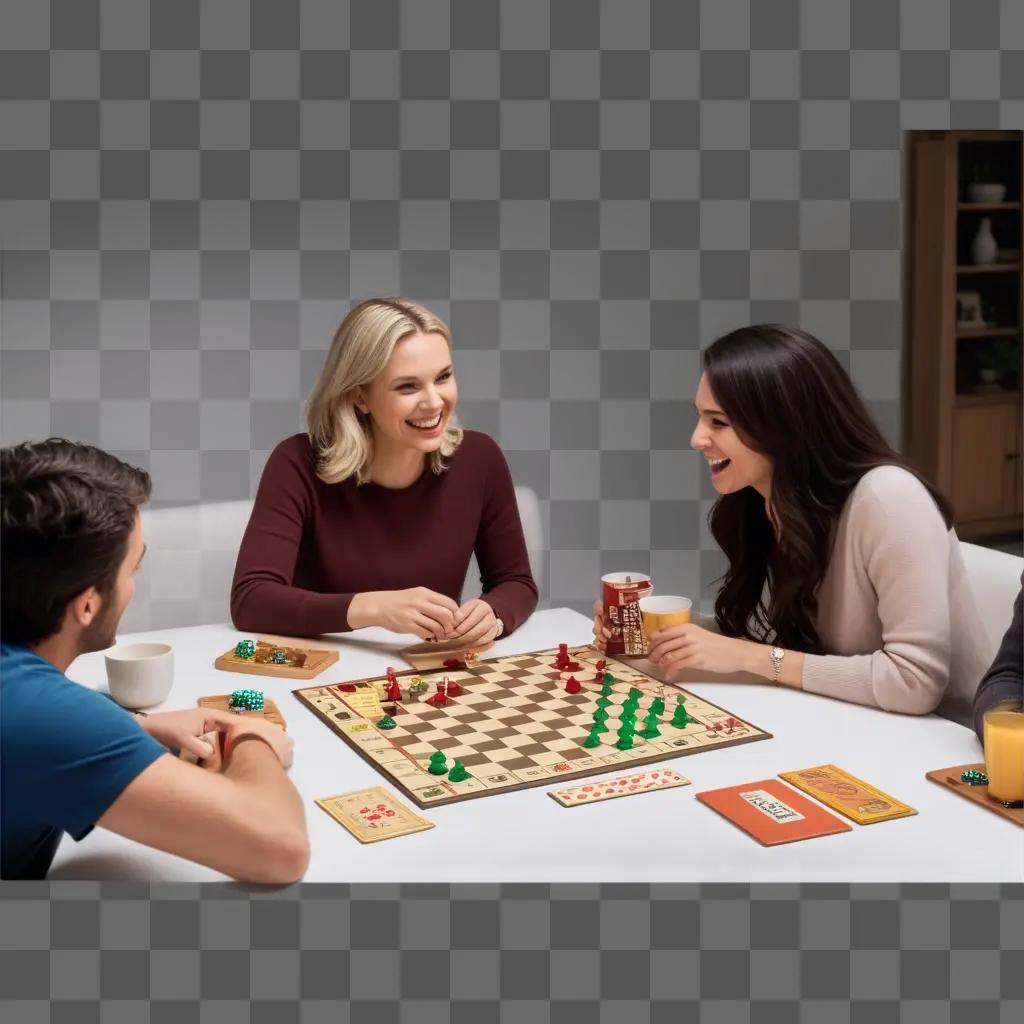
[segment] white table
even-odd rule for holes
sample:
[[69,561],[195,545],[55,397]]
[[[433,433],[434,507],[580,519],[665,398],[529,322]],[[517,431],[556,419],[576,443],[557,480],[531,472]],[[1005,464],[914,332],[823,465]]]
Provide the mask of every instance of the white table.
[[[938,717],[906,717],[769,685],[730,683],[687,684],[688,688],[775,735],[769,740],[682,757],[669,763],[694,783],[690,786],[568,810],[545,795],[551,784],[422,811],[437,826],[432,830],[364,847],[314,804],[314,799],[387,782],[289,693],[303,683],[266,678],[259,683],[277,702],[297,743],[291,776],[305,800],[313,856],[305,881],[342,882],[951,882],[955,881],[1020,882],[1024,876],[1024,831],[924,778],[927,770],[983,759],[980,745],[972,731]],[[835,763],[917,808],[918,816],[863,827],[854,825],[852,832],[767,849],[693,798],[697,791],[753,781],[821,763]],[[78,845],[65,836],[50,874],[50,879],[128,879],[154,881],[224,880],[218,873],[97,829]],[[232,647],[240,634],[227,625],[213,625],[134,634],[119,640],[161,639],[174,645],[176,685],[161,711],[193,706],[199,696],[231,690],[232,679],[212,668],[215,656]],[[381,674],[388,663],[401,664],[394,651],[415,639],[368,628],[318,645],[338,647],[342,657],[316,681],[332,682]],[[568,609],[551,609],[537,613],[512,636],[495,645],[492,656],[589,642],[592,634],[588,619]],[[100,690],[107,689],[102,653],[80,657],[67,673],[75,680]]]

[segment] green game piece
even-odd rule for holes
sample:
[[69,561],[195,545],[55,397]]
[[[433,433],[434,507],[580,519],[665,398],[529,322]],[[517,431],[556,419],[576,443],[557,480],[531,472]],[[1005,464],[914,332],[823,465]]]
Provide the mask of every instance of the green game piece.
[[382,719],[377,722],[377,726],[379,729],[386,730],[394,729],[396,726],[396,722],[391,716],[385,715]]
[[287,663],[288,659],[286,652],[280,649],[275,649],[271,655],[271,663],[280,665]]
[[658,724],[658,719],[656,714],[652,712],[645,717],[644,722],[646,728],[640,732],[641,736],[646,739],[654,738],[661,735],[660,730],[657,728]]
[[971,769],[964,771],[961,775],[961,781],[970,786],[987,785],[989,780],[985,773],[976,769]]
[[448,775],[449,782],[461,782],[472,777],[461,761],[455,760],[454,764]]
[[632,729],[624,728],[618,731],[619,741],[615,744],[618,750],[627,750],[633,748],[633,737],[634,733]]
[[238,642],[235,647],[234,652],[236,656],[242,659],[250,659],[254,657],[255,651],[255,644],[253,640],[249,639],[245,639]]
[[660,716],[665,712],[665,701],[659,697],[653,700],[650,709],[652,713]]
[[438,787],[435,787],[430,789],[423,791],[422,796],[426,798],[432,798],[441,796],[445,794],[445,790]]
[[609,688],[613,685],[614,681],[614,677],[611,673],[606,671],[603,677],[603,684]]
[[447,774],[448,770],[446,762],[446,757],[443,752],[439,751],[431,755],[429,761],[428,772],[433,775],[442,775]]
[[601,740],[596,730],[592,729],[581,745],[585,748],[592,749],[601,745]]
[[264,695],[262,691],[253,689],[239,689],[232,692],[229,702],[229,710],[233,712],[252,711],[263,711],[265,706]]
[[593,714],[593,718],[595,721],[604,722],[609,718],[609,714],[607,710],[599,707]]
[[684,704],[680,702],[677,705],[670,724],[676,728],[685,728],[689,723],[689,718]]
[[610,706],[613,703],[609,697],[602,695],[595,702],[598,707],[604,709]]
[[632,686],[628,692],[628,699],[635,701],[639,701],[643,694],[641,690]]
[[591,733],[604,733],[608,731],[608,728],[604,720],[595,720],[594,724],[591,729]]

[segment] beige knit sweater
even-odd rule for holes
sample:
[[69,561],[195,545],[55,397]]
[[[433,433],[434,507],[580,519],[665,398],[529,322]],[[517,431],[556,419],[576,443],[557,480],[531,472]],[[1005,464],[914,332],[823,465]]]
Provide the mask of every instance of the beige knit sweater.
[[831,559],[819,592],[818,632],[827,655],[806,655],[802,685],[809,691],[896,712],[922,714],[934,711],[969,725],[972,698],[990,660],[985,633],[972,593],[955,533],[947,528],[928,492],[913,475],[898,467],[884,465],[865,474],[852,492],[839,518]]

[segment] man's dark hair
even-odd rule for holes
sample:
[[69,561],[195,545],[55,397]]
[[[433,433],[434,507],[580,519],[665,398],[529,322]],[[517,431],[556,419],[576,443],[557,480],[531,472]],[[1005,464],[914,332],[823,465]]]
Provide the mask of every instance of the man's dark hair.
[[11,644],[35,644],[60,631],[68,602],[92,586],[105,596],[111,592],[120,566],[124,560],[138,507],[148,500],[152,488],[149,474],[95,447],[57,438],[0,448],[0,602],[0,639]]

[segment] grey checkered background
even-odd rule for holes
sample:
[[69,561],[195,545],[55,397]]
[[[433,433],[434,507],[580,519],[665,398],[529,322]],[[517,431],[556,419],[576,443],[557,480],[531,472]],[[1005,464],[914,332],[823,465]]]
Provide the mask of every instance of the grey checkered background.
[[398,1024],[799,1024],[1018,1024],[1024,1014],[1024,886],[475,886],[305,886],[258,896],[229,886],[191,886],[55,883],[10,885],[0,928],[0,1014],[6,1024],[206,1024]]
[[540,584],[545,603],[587,609],[604,570],[652,570],[662,592],[705,593],[722,566],[703,521],[714,495],[702,463],[688,448],[701,347],[727,329],[757,320],[798,323],[827,341],[849,368],[891,438],[899,439],[901,367],[901,136],[904,129],[1024,125],[1024,6],[1016,0],[707,0],[154,0],[0,0],[0,231],[3,243],[3,443],[56,433],[99,444],[152,471],[158,505],[250,497],[270,448],[302,425],[301,408],[338,322],[353,301],[378,293],[406,293],[432,306],[453,325],[463,420],[499,439],[517,480],[540,496],[550,552]]
[[[660,589],[703,590],[721,566],[702,522],[713,493],[688,445],[700,349],[727,328],[763,319],[797,323],[817,334],[844,360],[892,440],[899,440],[901,348],[901,140],[904,129],[1024,127],[1024,4],[1016,0],[504,0],[0,0],[0,196],[2,443],[56,433],[99,444],[152,471],[161,506],[250,497],[270,447],[301,427],[301,407],[337,323],[354,300],[397,291],[424,301],[453,324],[463,420],[500,440],[517,480],[540,495],[551,550],[542,586],[546,603],[586,608],[602,570],[653,568]],[[309,1022],[789,1022],[1005,1024],[1024,1015],[1024,887],[1008,887],[348,887],[304,886],[273,893],[217,887],[5,883],[0,890],[0,1018],[6,1024]]]

